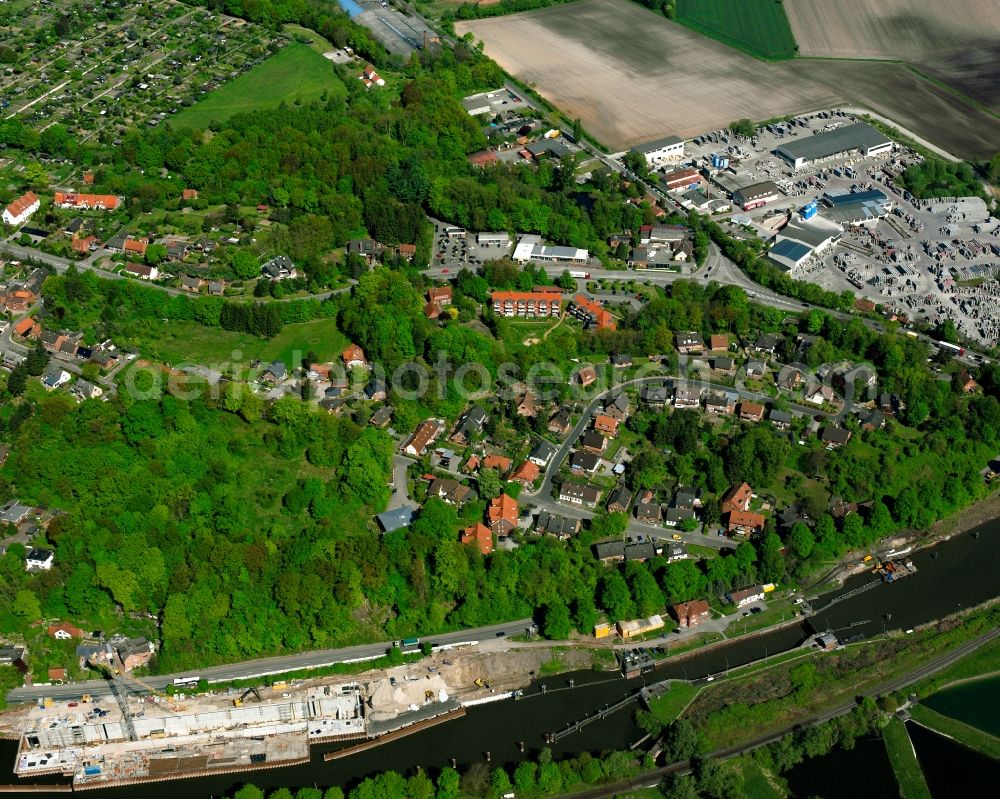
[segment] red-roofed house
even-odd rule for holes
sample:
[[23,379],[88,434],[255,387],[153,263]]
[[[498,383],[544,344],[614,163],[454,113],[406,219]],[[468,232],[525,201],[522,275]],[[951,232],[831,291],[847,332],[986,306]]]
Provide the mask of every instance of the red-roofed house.
[[729,513],[728,520],[728,533],[733,534],[747,536],[762,531],[765,523],[765,519],[761,514],[747,511],[735,510]]
[[148,245],[146,240],[126,238],[123,245],[123,251],[127,254],[142,256],[145,256]]
[[504,474],[509,470],[512,464],[511,459],[497,454],[488,454],[482,461],[482,467],[484,468],[497,470],[499,473]]
[[57,624],[51,625],[47,628],[48,634],[59,640],[77,639],[82,638],[84,634],[81,629],[65,621]]
[[55,192],[54,199],[55,205],[62,208],[71,208],[79,210],[116,210],[120,204],[120,198],[113,195],[84,194],[72,192]]
[[734,486],[723,496],[721,504],[721,511],[723,514],[735,511],[748,511],[752,497],[752,490],[748,483],[745,482],[737,486]]
[[29,191],[23,195],[10,203],[4,210],[1,216],[4,223],[13,226],[17,226],[26,221],[34,213],[40,208],[40,200],[33,192]]
[[346,366],[349,368],[360,366],[367,366],[367,361],[363,351],[358,345],[351,344],[342,352],[342,358]]
[[13,333],[23,337],[29,336],[28,335],[35,325],[35,321],[30,317],[26,317],[17,323],[14,327]]
[[612,437],[616,435],[619,423],[614,417],[607,415],[600,414],[594,417],[594,429],[603,435]]
[[17,289],[4,296],[3,303],[7,310],[13,313],[24,312],[39,298],[31,291],[21,289]]
[[471,154],[466,158],[471,165],[478,167],[483,167],[492,164],[497,163],[499,159],[497,153],[491,150],[486,150]]
[[509,478],[512,482],[516,482],[526,487],[533,484],[540,474],[540,469],[536,464],[529,460],[521,464]]
[[509,536],[512,531],[517,528],[518,512],[517,502],[507,494],[503,494],[491,501],[487,513],[491,530],[499,537]]
[[463,530],[461,536],[461,543],[465,545],[476,543],[482,555],[489,555],[493,549],[493,537],[491,529],[481,522],[477,522],[476,524]]
[[614,330],[616,325],[614,317],[597,302],[581,294],[577,294],[574,298],[570,313],[582,321],[586,329],[607,329]]
[[182,199],[186,201],[198,199],[198,190],[196,189],[186,188],[182,190]]

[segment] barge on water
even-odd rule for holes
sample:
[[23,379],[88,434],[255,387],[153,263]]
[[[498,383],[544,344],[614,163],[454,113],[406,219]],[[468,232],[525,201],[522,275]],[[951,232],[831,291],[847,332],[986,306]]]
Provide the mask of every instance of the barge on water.
[[873,574],[879,575],[885,583],[892,583],[917,572],[917,568],[912,561],[901,562],[901,561],[886,560],[876,562],[876,566],[873,570]]

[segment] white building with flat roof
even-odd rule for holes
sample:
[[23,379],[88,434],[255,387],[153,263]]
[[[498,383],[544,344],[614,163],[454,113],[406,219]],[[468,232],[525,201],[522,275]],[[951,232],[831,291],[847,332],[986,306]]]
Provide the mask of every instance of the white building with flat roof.
[[632,148],[632,152],[640,153],[646,158],[647,164],[652,165],[667,161],[674,161],[684,158],[684,140],[676,136],[669,136],[664,138],[638,145]]
[[550,246],[541,244],[541,237],[536,235],[525,235],[520,238],[512,256],[513,261],[523,264],[531,262],[551,262],[573,264],[586,264],[589,259],[589,252],[585,249],[563,246]]

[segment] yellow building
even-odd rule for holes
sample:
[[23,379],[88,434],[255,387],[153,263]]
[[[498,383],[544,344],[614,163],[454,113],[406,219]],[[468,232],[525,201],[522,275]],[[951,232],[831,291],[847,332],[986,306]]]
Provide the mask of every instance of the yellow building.
[[665,626],[661,615],[655,615],[648,618],[628,621],[619,621],[616,626],[619,634],[623,640],[627,641],[657,630],[661,629]]

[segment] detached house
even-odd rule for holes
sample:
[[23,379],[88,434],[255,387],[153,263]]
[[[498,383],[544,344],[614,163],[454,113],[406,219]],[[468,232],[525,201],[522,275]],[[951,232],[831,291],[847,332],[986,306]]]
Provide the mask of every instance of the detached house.
[[617,433],[619,423],[618,420],[611,416],[600,414],[594,417],[594,430],[605,436],[614,437]]
[[676,604],[670,607],[670,614],[677,620],[679,627],[684,628],[694,627],[711,618],[710,606],[707,601],[701,600],[692,600],[692,601]]
[[367,367],[368,363],[363,350],[358,346],[354,344],[350,344],[342,353],[341,357],[344,363],[347,368],[362,367]]
[[735,510],[729,513],[727,523],[727,528],[730,535],[751,536],[762,531],[765,524],[765,518],[760,514],[754,512]]
[[403,447],[403,453],[415,457],[419,457],[423,455],[430,443],[435,439],[442,429],[442,423],[436,419],[428,419],[421,424]]
[[682,354],[699,354],[703,352],[704,348],[704,342],[700,334],[694,331],[675,333],[675,345],[677,350]]
[[579,505],[591,508],[596,507],[601,495],[600,490],[593,486],[577,483],[565,482],[560,486],[559,501],[574,505]]
[[29,191],[20,197],[11,202],[3,211],[1,216],[4,223],[11,226],[18,226],[23,223],[40,208],[40,200],[33,192]]
[[450,440],[457,444],[464,445],[481,434],[488,417],[484,409],[479,406],[473,406],[461,416]]
[[517,528],[518,516],[518,509],[517,502],[507,494],[502,494],[501,496],[491,500],[487,513],[490,529],[499,537],[507,537]]
[[477,522],[476,524],[466,528],[462,531],[460,540],[462,544],[466,545],[471,544],[476,544],[483,555],[489,555],[493,550],[493,534],[490,528],[481,522]]
[[749,509],[752,497],[752,490],[748,483],[745,482],[739,485],[733,486],[723,497],[721,503],[721,511],[723,514],[735,511],[748,511]]
[[756,422],[760,422],[763,418],[765,411],[764,406],[760,404],[751,402],[741,402],[739,408],[739,418],[743,421]]
[[830,449],[838,448],[846,444],[850,441],[852,435],[851,431],[841,428],[833,426],[826,426],[821,430],[820,437],[821,441]]

